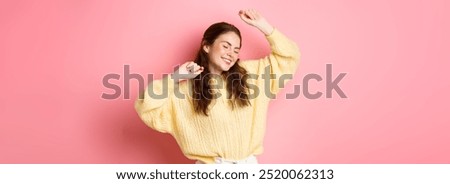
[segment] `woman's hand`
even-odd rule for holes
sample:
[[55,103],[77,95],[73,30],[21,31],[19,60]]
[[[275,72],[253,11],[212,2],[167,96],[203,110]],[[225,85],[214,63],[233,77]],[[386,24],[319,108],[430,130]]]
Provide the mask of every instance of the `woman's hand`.
[[266,35],[270,35],[273,31],[273,26],[268,23],[265,18],[256,11],[252,9],[247,9],[249,10],[241,10],[239,11],[239,15],[242,20],[248,24],[257,28],[261,31]]
[[172,74],[173,77],[175,81],[179,82],[183,80],[195,78],[198,75],[204,71],[204,67],[200,66],[194,62],[192,61],[188,61],[181,65],[180,66],[176,72]]

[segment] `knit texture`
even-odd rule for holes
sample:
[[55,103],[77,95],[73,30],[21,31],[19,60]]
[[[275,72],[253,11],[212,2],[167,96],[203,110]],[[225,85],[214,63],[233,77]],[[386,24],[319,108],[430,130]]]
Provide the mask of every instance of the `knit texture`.
[[[164,77],[160,80],[155,80],[150,83],[143,94],[135,101],[135,108],[139,116],[147,126],[157,131],[170,134],[175,138],[183,153],[187,158],[201,161],[205,163],[214,163],[214,157],[221,157],[228,160],[240,160],[252,155],[260,155],[263,151],[263,140],[266,129],[266,117],[269,102],[273,97],[268,93],[277,94],[288,80],[279,80],[281,75],[288,74],[280,78],[288,79],[295,73],[300,57],[300,53],[297,45],[276,29],[270,35],[266,36],[271,48],[270,55],[256,60],[240,61],[236,63],[245,68],[253,77],[247,81],[250,87],[249,94],[251,106],[232,108],[225,87],[225,80],[218,78],[213,78],[219,87],[213,92],[217,95],[209,107],[209,116],[195,113],[192,101],[192,81],[186,80],[176,84],[171,76]],[[158,94],[167,94],[162,97],[157,97]]]

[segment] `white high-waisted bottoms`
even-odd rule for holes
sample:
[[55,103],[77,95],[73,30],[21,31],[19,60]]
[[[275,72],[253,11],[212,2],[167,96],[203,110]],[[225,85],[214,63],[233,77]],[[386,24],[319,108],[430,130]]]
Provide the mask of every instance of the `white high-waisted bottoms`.
[[[257,158],[253,155],[250,156],[244,159],[240,160],[227,160],[220,157],[216,157],[214,158],[215,162],[215,164],[258,164]],[[204,164],[204,163],[200,161],[196,161],[196,164]]]

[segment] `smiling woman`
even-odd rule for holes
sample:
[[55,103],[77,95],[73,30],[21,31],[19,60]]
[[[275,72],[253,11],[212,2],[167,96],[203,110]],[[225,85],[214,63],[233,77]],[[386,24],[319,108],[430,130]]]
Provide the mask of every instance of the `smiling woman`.
[[[295,74],[300,54],[295,43],[290,40],[266,21],[259,13],[253,10],[242,10],[238,14],[244,22],[259,29],[266,37],[271,47],[271,54],[258,60],[246,61],[240,61],[239,52],[242,44],[240,31],[231,24],[222,22],[211,25],[205,32],[195,60],[183,63],[175,73],[160,80],[153,81],[142,95],[135,101],[135,107],[141,119],[150,127],[160,132],[171,134],[176,140],[185,156],[200,163],[258,163],[256,156],[263,153],[263,142],[266,126],[266,116],[269,102],[271,98],[264,95],[252,96],[250,86],[255,86],[260,89],[264,88],[276,93],[288,81],[279,82],[276,77],[286,74]],[[269,72],[275,76],[268,84],[260,77],[250,77],[256,75],[262,75],[266,67],[270,68]],[[150,89],[159,94],[168,92],[169,96],[163,99],[155,97],[149,94]],[[175,93],[187,94],[188,98],[181,98]]]
[[[238,64],[234,64],[239,61],[239,50],[241,47],[241,35],[239,30],[234,26],[228,23],[222,22],[211,25],[205,32],[199,50],[193,66],[199,65],[206,69],[199,75],[194,78],[192,87],[195,92],[193,95],[195,100],[193,102],[196,112],[208,115],[208,108],[213,98],[218,97],[208,91],[214,90],[212,85],[203,85],[204,82],[212,83],[212,80],[219,78],[220,86],[223,86],[222,80],[227,82],[227,91],[230,97],[236,97],[234,101],[241,107],[249,105],[248,95],[246,91],[248,90],[246,70]],[[233,108],[235,103],[231,103]],[[218,83],[215,80],[214,83]]]
[[[201,53],[205,52],[208,56],[211,65],[210,70],[211,73],[220,75],[224,71],[228,71],[234,64],[238,59],[239,50],[241,46],[241,37],[239,31],[233,25],[223,22],[212,25],[205,33],[203,46],[203,50],[200,50]],[[212,40],[216,35],[213,34],[218,31],[225,32],[213,40]],[[217,31],[213,29],[218,29]],[[214,35],[207,35],[212,34]]]

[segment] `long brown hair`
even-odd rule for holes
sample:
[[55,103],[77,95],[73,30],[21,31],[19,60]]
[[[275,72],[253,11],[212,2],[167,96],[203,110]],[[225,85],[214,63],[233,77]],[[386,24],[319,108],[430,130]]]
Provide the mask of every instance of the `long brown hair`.
[[[193,79],[193,83],[192,87],[193,91],[193,104],[196,113],[203,114],[208,116],[208,107],[214,97],[209,82],[212,77],[209,70],[209,61],[208,54],[203,49],[203,45],[212,45],[217,38],[222,34],[233,32],[239,36],[240,40],[240,47],[242,44],[242,38],[239,30],[234,25],[224,22],[221,22],[211,25],[204,33],[200,47],[194,62],[204,67],[204,71]],[[228,71],[222,72],[222,76],[226,79],[226,88],[229,95],[228,98],[232,100],[231,103],[233,110],[237,104],[237,106],[242,107],[250,105],[250,102],[247,95],[248,85],[246,81],[248,76],[247,71],[236,62]]]

